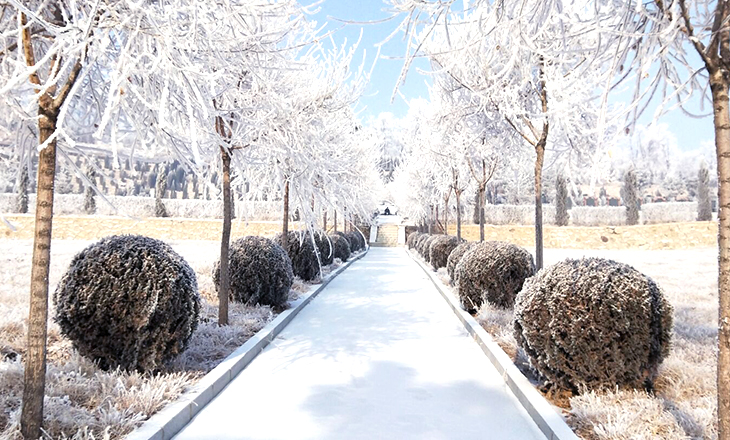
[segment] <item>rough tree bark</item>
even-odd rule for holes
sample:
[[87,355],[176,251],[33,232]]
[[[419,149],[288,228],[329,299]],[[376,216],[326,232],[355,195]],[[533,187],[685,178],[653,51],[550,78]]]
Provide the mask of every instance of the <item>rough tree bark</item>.
[[537,146],[535,147],[537,155],[535,163],[535,229],[536,251],[536,270],[539,271],[543,266],[543,236],[542,193],[542,171],[544,159],[545,146],[545,142],[539,142]]
[[[21,435],[27,440],[40,438],[43,419],[43,405],[45,386],[49,275],[52,229],[55,173],[56,167],[56,141],[52,140],[39,154],[34,240],[31,272],[30,297],[26,352],[24,362],[24,383],[21,416]],[[56,85],[47,88],[38,98],[38,113],[39,145],[44,144],[55,133],[58,115],[81,69],[81,62],[79,58],[59,91]],[[30,33],[25,14],[20,14],[20,23],[23,28],[21,35],[24,55],[28,66],[36,66],[36,61]],[[40,93],[41,82],[37,73],[32,73],[29,78],[38,93]],[[57,65],[57,58],[52,61],[52,72]]]
[[[709,75],[709,80],[713,104],[713,110],[718,179],[718,249],[719,253],[718,274],[719,300],[718,323],[717,393],[718,440],[730,440],[730,114],[728,94],[728,84],[730,80],[730,30],[727,25],[728,17],[730,13],[730,0],[719,0],[715,2],[714,19],[710,40],[707,46],[694,35],[694,30],[686,0],[678,0],[684,22],[683,31],[702,59]],[[663,10],[661,2],[657,0],[657,5]]]
[[712,93],[719,188],[718,197],[718,217],[719,277],[718,283],[719,289],[719,309],[718,324],[719,328],[718,339],[719,344],[717,378],[718,396],[718,438],[722,440],[730,439],[730,116],[728,94],[728,84],[723,74],[723,69],[718,68],[710,72],[711,89]]
[[220,279],[218,323],[220,325],[228,325],[229,321],[228,317],[230,285],[229,262],[229,254],[231,227],[231,204],[230,173],[231,157],[229,152],[223,147],[221,147],[223,199],[224,209],[220,257]]
[[542,174],[545,149],[547,142],[549,131],[549,123],[547,119],[548,105],[548,95],[544,71],[544,61],[541,57],[539,72],[540,78],[539,82],[540,86],[540,97],[543,114],[545,118],[539,138],[535,145],[536,156],[535,167],[535,231],[536,253],[536,271],[540,271],[543,267],[543,226],[542,203]]

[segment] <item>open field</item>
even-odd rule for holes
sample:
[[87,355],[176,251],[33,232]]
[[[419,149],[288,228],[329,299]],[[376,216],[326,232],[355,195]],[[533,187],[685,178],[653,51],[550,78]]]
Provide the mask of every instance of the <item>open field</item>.
[[[681,249],[706,248],[716,246],[717,222],[689,222],[630,226],[570,226],[564,227],[546,226],[544,230],[545,248],[574,249]],[[92,240],[114,234],[135,233],[165,240],[193,240],[216,241],[221,237],[222,220],[212,219],[153,218],[138,219],[126,217],[98,216],[54,216],[53,239],[74,240]],[[503,240],[527,247],[534,246],[534,227],[522,225],[485,225],[485,236],[487,240]],[[244,221],[236,218],[232,224],[232,238],[253,235],[272,237],[282,229],[279,221]],[[27,240],[32,239],[35,218],[31,215],[5,214],[5,219],[14,227],[14,231],[6,225],[0,225],[0,238]],[[479,225],[462,225],[462,235],[466,240],[479,240]],[[290,228],[295,229],[303,227],[300,222],[290,222]],[[449,233],[455,236],[455,227],[452,223],[449,227]]]
[[[663,289],[674,309],[674,326],[671,355],[662,364],[655,386],[655,395],[650,395],[643,391],[619,390],[573,396],[547,395],[554,403],[564,408],[569,424],[584,439],[712,439],[717,437],[716,414],[716,382],[717,326],[717,248],[660,251],[656,250],[573,250],[545,249],[546,266],[567,258],[576,258],[592,256],[612,259],[631,265],[654,279]],[[485,305],[476,316],[478,320],[523,371],[528,371],[525,355],[518,350],[512,332],[512,312]],[[441,280],[448,282],[448,275],[444,269],[439,269]]]
[[[183,256],[196,272],[202,300],[200,325],[193,335],[188,349],[156,376],[114,371],[101,371],[91,362],[79,356],[73,349],[70,341],[61,335],[58,326],[49,318],[48,366],[45,407],[45,427],[50,438],[120,438],[179,395],[275,317],[275,313],[268,307],[247,307],[234,303],[230,304],[230,326],[219,328],[216,322],[218,304],[210,271],[218,255],[220,244],[214,241],[170,241],[171,246]],[[0,374],[0,440],[19,438],[18,426],[23,380],[23,368],[19,358],[24,353],[32,245],[30,240],[0,240]],[[50,286],[51,295],[74,255],[88,245],[90,241],[54,240],[52,247]],[[292,288],[291,297],[308,287],[298,280]],[[88,426],[78,432],[78,426]]]
[[[717,245],[717,222],[687,222],[629,226],[568,226],[562,227],[544,226],[544,248],[565,249],[592,249],[601,250],[640,249],[644,250],[709,248]],[[485,240],[503,240],[525,247],[535,247],[534,226],[518,225],[485,225]],[[471,241],[479,241],[479,225],[462,225],[462,238]],[[449,225],[449,234],[456,235],[455,225]]]

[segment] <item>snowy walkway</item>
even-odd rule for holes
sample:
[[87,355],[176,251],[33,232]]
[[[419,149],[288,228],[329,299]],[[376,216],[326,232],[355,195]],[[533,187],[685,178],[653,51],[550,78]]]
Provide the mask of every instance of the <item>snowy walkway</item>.
[[371,248],[369,254],[346,270],[315,298],[265,350],[179,433],[176,439],[436,439],[535,439],[544,437],[504,384],[500,377],[420,268],[399,248]]

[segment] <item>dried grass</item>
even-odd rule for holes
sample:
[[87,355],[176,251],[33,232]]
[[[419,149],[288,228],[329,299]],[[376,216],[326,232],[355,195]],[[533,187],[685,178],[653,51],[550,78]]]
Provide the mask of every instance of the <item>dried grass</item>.
[[[268,307],[248,307],[235,303],[230,303],[230,326],[217,326],[218,301],[211,276],[212,265],[219,251],[219,242],[171,242],[172,247],[184,257],[196,272],[201,296],[201,324],[193,335],[187,350],[156,375],[100,370],[91,362],[81,357],[73,348],[71,342],[61,335],[58,325],[49,319],[48,356],[44,426],[48,438],[84,440],[121,438],[167,404],[175,400],[187,389],[275,317],[275,313]],[[25,351],[25,338],[28,308],[28,287],[30,275],[31,242],[16,240],[0,240],[0,277],[4,280],[0,292],[0,440],[20,440],[19,423],[23,376],[23,366],[20,360]],[[52,292],[75,254],[91,242],[81,241],[57,241],[52,244],[50,288]],[[290,293],[290,299],[308,290],[308,286],[300,281],[295,290]]]
[[[571,397],[547,395],[549,399],[566,410],[568,423],[583,439],[717,439],[716,409],[717,301],[717,249],[699,249],[676,251],[623,251],[557,250],[549,249],[545,251],[546,265],[553,264],[566,258],[597,257],[608,258],[628,264],[651,277],[663,288],[669,301],[674,307],[674,326],[671,352],[660,367],[653,396],[643,391],[624,390],[590,393]],[[540,384],[526,366],[524,353],[518,349],[512,333],[512,312],[485,304],[475,317],[485,329],[539,388]],[[439,274],[442,280],[447,280],[448,274]]]

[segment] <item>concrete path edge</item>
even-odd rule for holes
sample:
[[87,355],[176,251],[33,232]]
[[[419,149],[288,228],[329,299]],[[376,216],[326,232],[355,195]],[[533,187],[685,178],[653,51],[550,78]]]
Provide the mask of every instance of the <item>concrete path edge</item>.
[[579,438],[567,424],[563,418],[518,369],[509,357],[494,340],[471,315],[462,309],[458,301],[433,270],[427,266],[415,255],[406,249],[407,253],[425,272],[439,292],[494,366],[502,376],[507,385],[548,440],[579,440]]
[[125,437],[128,440],[169,440],[191,421],[195,415],[227,386],[247,365],[251,363],[306,305],[310,303],[329,283],[352,264],[367,254],[368,248],[335,270],[320,284],[312,287],[309,293],[292,302],[290,308],[284,311],[214,368],[197,383],[184,393],[174,402],[167,405],[161,410],[152,416],[139,427]]

